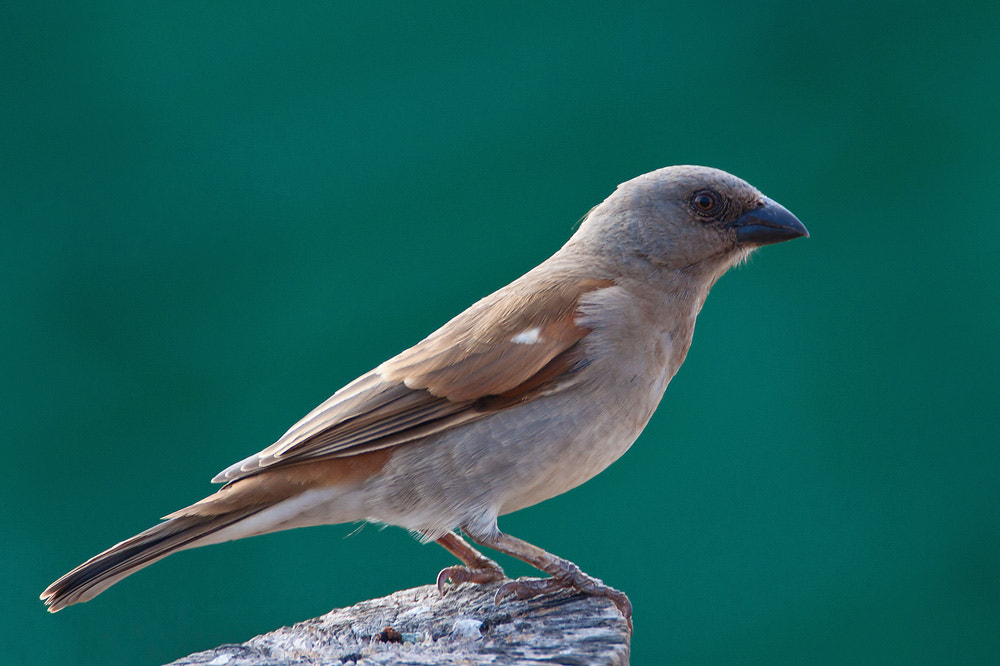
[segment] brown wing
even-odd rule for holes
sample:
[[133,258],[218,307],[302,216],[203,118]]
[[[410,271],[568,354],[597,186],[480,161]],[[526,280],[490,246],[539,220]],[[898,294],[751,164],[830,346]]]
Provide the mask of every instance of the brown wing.
[[554,386],[580,361],[577,344],[590,330],[576,325],[577,305],[584,293],[613,285],[610,280],[566,280],[525,291],[520,280],[476,303],[427,338],[340,390],[294,425],[275,444],[219,473],[212,481],[227,482],[248,476],[270,467],[324,458],[348,456],[409,442],[482,417],[491,412],[528,399]]

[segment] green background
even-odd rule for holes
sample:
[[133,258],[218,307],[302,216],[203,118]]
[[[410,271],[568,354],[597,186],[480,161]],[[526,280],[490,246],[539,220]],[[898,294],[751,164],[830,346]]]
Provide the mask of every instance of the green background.
[[[78,562],[209,492],[213,473],[272,442],[291,423],[346,382],[414,342],[475,300],[511,280],[558,248],[578,218],[623,180],[670,163],[711,164],[742,176],[798,214],[813,238],[765,248],[718,283],[702,312],[693,349],[650,425],[631,452],[598,478],[566,495],[500,520],[502,528],[572,560],[630,594],[635,606],[634,664],[998,663],[1000,657],[1000,472],[997,383],[1000,285],[997,275],[1000,87],[1000,4],[980,3],[786,2],[619,5],[336,3],[4,3],[0,12],[0,278],[2,414],[0,637],[8,663],[159,663],[432,579],[450,557],[437,546],[421,546],[401,530],[339,526],[295,531],[183,553],[142,572],[90,603],[48,616],[36,597],[46,584]],[[511,574],[526,575],[529,568],[501,560]]]

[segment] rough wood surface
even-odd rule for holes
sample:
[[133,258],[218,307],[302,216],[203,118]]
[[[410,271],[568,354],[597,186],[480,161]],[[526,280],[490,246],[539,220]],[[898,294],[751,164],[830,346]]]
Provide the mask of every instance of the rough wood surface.
[[245,643],[225,645],[174,661],[170,666],[202,665],[223,666],[270,666],[308,664],[363,666],[386,665],[467,665],[490,664],[494,666],[589,665],[628,665],[630,632],[616,607],[609,600],[563,593],[526,601],[508,600],[495,607],[492,599],[497,586],[461,585],[441,597],[434,586],[419,587],[330,612],[322,616],[252,638]]

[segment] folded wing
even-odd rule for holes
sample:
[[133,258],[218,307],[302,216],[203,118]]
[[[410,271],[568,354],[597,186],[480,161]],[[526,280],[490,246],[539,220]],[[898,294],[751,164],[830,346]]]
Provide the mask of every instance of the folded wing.
[[527,293],[518,293],[520,280],[476,303],[421,342],[344,387],[294,425],[275,444],[219,473],[213,482],[231,482],[273,467],[326,458],[348,456],[422,439],[563,386],[584,360],[578,343],[590,332],[576,323],[578,302],[585,293],[610,286],[610,280],[566,279],[547,283]]

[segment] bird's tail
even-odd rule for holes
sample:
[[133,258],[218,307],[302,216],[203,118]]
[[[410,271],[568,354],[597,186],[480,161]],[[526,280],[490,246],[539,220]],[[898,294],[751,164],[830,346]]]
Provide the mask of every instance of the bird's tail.
[[56,612],[69,605],[90,600],[111,586],[135,572],[177,551],[228,539],[211,538],[217,533],[261,511],[265,507],[255,506],[215,515],[185,515],[180,512],[167,517],[165,521],[104,551],[88,560],[49,585],[40,596],[51,612]]
[[312,463],[308,475],[296,468],[278,469],[232,481],[213,494],[187,507],[166,516],[163,522],[98,554],[55,581],[40,595],[51,613],[70,605],[90,600],[122,579],[176,551],[298,527],[349,522],[364,518],[363,507],[356,501],[343,501],[356,485],[356,480],[349,475],[357,471],[341,459]]

